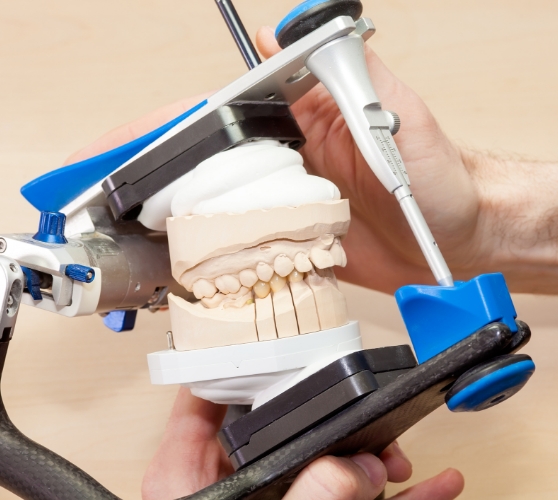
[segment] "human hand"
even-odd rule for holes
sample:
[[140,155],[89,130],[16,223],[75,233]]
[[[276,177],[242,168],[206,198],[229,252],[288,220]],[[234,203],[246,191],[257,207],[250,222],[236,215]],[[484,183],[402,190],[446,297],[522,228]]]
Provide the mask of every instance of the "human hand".
[[[192,396],[188,389],[180,388],[179,392],[160,446],[145,475],[142,487],[142,500],[171,500],[193,493],[231,474],[233,469],[216,436],[226,412],[226,406],[218,405]],[[323,457],[313,462],[301,472],[285,496],[285,500],[372,500],[381,493],[387,481],[398,482],[406,481],[411,475],[411,464],[397,445],[393,444],[382,453],[379,458],[369,454],[360,454],[349,458]],[[394,496],[390,500],[451,500],[456,498],[463,489],[463,478],[459,472],[449,469],[439,475]]]
[[[336,270],[336,274],[342,279],[368,287],[390,292],[409,282],[434,282],[429,269],[396,200],[379,182],[359,152],[337,105],[322,84],[316,86],[291,108],[307,139],[303,152],[306,168],[312,173],[328,178],[339,187],[343,197],[350,199],[352,219],[350,231],[343,243],[348,259],[348,266],[343,270]],[[385,109],[397,112],[401,119],[401,128],[395,138],[411,179],[413,192],[445,256],[454,269],[466,266],[471,255],[478,254],[477,223],[480,201],[474,181],[467,169],[461,153],[446,137],[422,100],[391,73],[372,50],[366,47],[366,57],[372,81]],[[258,49],[266,57],[270,57],[280,50],[270,27],[260,29],[257,36]]]

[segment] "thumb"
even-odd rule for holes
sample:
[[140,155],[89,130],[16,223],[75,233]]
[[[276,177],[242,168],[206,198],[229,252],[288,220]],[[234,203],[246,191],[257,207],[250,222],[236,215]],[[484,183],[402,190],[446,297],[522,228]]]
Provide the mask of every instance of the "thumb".
[[273,28],[269,26],[262,26],[258,31],[256,35],[256,44],[258,49],[264,58],[268,59],[280,51],[282,51],[276,40]]
[[363,453],[349,458],[341,458],[330,456],[322,457],[309,465],[298,476],[284,498],[286,500],[369,500],[377,497],[383,491],[387,478],[387,472],[381,461],[376,457],[370,454]]

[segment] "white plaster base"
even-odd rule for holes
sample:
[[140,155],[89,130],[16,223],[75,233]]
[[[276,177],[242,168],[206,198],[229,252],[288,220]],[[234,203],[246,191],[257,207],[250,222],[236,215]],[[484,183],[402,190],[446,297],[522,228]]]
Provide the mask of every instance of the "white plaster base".
[[362,349],[362,345],[358,322],[353,321],[341,327],[288,338],[198,350],[186,351],[167,350],[148,354],[148,362],[152,384],[180,384],[190,387],[195,395],[221,404],[249,404],[260,405],[336,359],[352,352]]

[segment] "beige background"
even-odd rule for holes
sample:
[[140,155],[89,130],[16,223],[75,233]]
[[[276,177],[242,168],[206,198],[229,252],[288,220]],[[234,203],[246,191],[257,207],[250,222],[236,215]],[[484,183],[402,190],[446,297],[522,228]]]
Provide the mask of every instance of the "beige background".
[[[180,98],[223,86],[246,70],[212,1],[144,0],[22,0],[2,3],[0,19],[0,232],[34,231],[38,214],[18,195],[20,185],[61,164],[68,155],[114,127]],[[557,3],[551,0],[467,0],[462,2],[434,0],[366,1],[365,13],[374,20],[379,32],[369,42],[396,73],[422,95],[451,137],[472,147],[544,159],[557,159],[558,66]],[[79,465],[124,499],[138,498],[142,474],[158,443],[176,388],[150,386],[145,354],[164,347],[169,315],[140,313],[136,331],[118,334],[105,330],[99,317],[67,319],[24,308],[5,368],[4,399],[15,424],[25,433]],[[531,325],[535,338],[528,347],[539,369],[525,390],[507,403],[480,414],[453,415],[443,407],[413,429],[401,439],[416,467],[413,482],[435,474],[447,466],[458,467],[467,477],[464,499],[558,498],[558,393],[556,389],[558,346],[558,299],[548,297],[517,296],[516,304],[520,317]],[[353,317],[361,320],[368,346],[406,342],[404,330],[392,298],[347,285]],[[237,6],[252,36],[260,24],[275,25],[296,1],[237,0]],[[0,499],[14,498],[1,490]]]

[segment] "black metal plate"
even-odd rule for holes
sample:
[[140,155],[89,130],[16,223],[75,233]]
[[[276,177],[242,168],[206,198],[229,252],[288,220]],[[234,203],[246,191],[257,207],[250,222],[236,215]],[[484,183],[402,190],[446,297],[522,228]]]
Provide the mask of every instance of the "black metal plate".
[[[444,394],[458,376],[477,364],[492,357],[507,353],[513,336],[506,325],[495,323],[484,328],[435,357],[402,375],[390,384],[376,391],[260,460],[222,480],[181,500],[236,500],[242,498],[265,500],[281,498],[300,470],[318,457],[328,454],[343,455],[366,451],[377,454],[405,431],[444,403]],[[520,330],[529,329],[524,323],[519,323]]]
[[287,104],[262,102],[255,103],[241,102],[220,107],[143,155],[125,167],[113,173],[102,184],[108,203],[116,220],[134,220],[139,214],[144,201],[212,156],[241,143],[257,139],[275,139],[288,144],[297,150],[306,141]]

